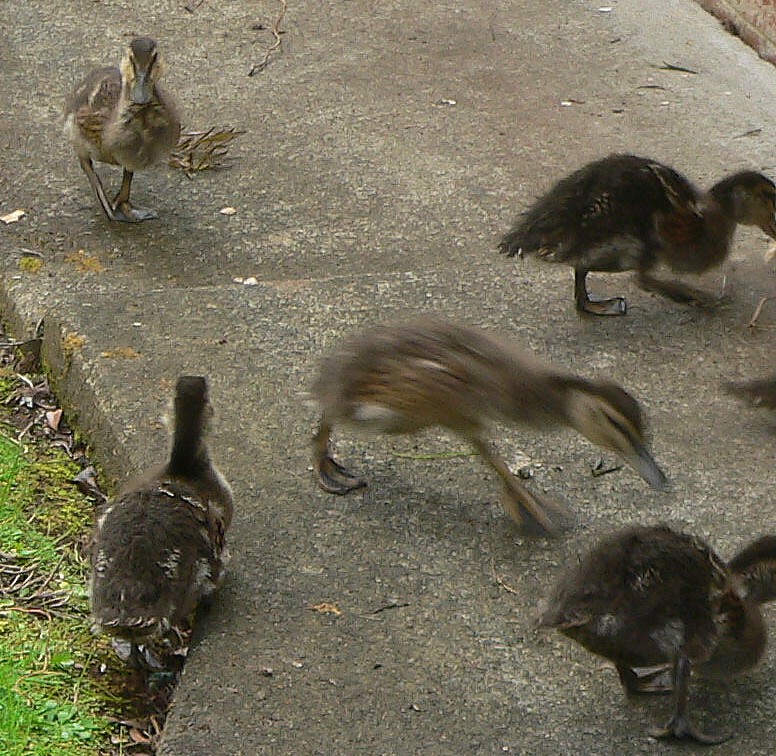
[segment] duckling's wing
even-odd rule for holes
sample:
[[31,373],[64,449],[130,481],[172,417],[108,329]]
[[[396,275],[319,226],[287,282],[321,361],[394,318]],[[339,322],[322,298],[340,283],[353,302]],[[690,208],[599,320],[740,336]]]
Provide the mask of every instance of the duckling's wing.
[[182,486],[168,483],[130,492],[106,508],[97,525],[92,553],[91,601],[95,623],[106,631],[136,637],[158,634],[182,623],[194,609],[200,598],[210,592],[221,578],[223,544],[215,542],[209,525],[207,507]]
[[65,107],[66,119],[66,128],[78,147],[79,140],[85,140],[100,149],[102,144],[102,135],[105,125],[115,111],[121,92],[121,75],[118,67],[106,67],[94,71],[81,82],[68,99]]
[[[671,168],[633,155],[612,155],[604,159],[591,163],[563,179],[533,205],[502,240],[500,248],[507,256],[535,253],[559,262],[574,263],[579,255],[613,239],[631,237],[646,243],[653,237],[653,215],[659,211],[669,212],[672,204],[667,196],[665,186],[669,184],[675,192],[693,192],[687,181]],[[662,169],[656,174],[655,165]]]

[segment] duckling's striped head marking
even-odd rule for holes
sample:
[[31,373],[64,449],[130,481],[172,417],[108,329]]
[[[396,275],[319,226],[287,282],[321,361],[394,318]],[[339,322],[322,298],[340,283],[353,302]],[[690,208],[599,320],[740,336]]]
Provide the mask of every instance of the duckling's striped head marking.
[[140,105],[146,105],[152,100],[154,93],[154,86],[162,74],[162,58],[155,41],[148,37],[140,37],[132,40],[121,62],[120,69],[124,86],[128,89],[130,98],[133,104]]

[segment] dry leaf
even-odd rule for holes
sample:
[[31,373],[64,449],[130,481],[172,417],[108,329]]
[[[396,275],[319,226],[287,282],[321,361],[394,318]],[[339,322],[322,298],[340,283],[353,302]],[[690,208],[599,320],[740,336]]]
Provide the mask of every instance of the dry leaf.
[[53,411],[47,411],[45,414],[47,424],[52,430],[57,431],[64,411],[60,408]]
[[313,611],[323,614],[338,616],[340,616],[342,613],[336,603],[328,602],[322,602],[308,607]]
[[22,209],[18,209],[0,217],[0,221],[6,224],[10,224],[18,221],[26,215],[26,211]]
[[138,729],[133,727],[128,730],[130,738],[137,744],[151,744],[151,739],[146,733],[142,732]]
[[177,146],[170,155],[169,164],[173,167],[182,169],[190,179],[195,172],[221,167],[225,164],[230,142],[246,132],[232,128],[217,129],[212,127],[206,131],[199,132],[191,131],[182,133]]
[[229,206],[222,208],[219,212],[224,215],[231,216],[236,214],[237,213],[237,209],[233,207]]

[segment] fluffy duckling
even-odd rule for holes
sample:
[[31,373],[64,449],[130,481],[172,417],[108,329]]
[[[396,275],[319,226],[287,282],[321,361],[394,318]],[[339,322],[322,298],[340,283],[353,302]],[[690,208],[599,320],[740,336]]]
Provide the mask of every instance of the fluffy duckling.
[[114,648],[122,658],[139,668],[163,668],[152,652],[152,646],[174,645],[199,602],[209,596],[221,583],[228,557],[224,539],[233,514],[232,490],[211,460],[205,438],[212,409],[209,402],[206,379],[184,375],[177,383],[173,442],[169,461],[141,482],[132,484],[104,508],[97,521],[93,537],[90,595],[94,629],[114,636]]
[[726,385],[729,392],[738,396],[742,396],[754,405],[772,409],[776,409],[776,375],[762,379],[757,379],[739,382],[732,382]]
[[767,536],[754,542],[726,565],[704,541],[665,526],[625,528],[601,541],[559,581],[541,624],[554,627],[592,652],[613,661],[627,693],[660,692],[667,688],[653,684],[654,672],[642,674],[643,668],[672,664],[671,683],[675,697],[674,713],[665,727],[653,732],[654,737],[689,737],[707,745],[720,742],[729,736],[704,733],[691,724],[688,713],[689,683],[692,669],[705,676],[726,678],[754,667],[764,652],[767,635],[759,605],[776,597],[776,536]]
[[572,265],[575,272],[575,298],[577,311],[600,315],[624,315],[627,309],[624,297],[599,300],[589,296],[585,279],[590,271],[612,272],[636,270],[638,285],[678,302],[707,305],[713,301],[707,293],[674,281],[661,281],[650,273],[660,263],[677,272],[701,274],[722,263],[728,254],[737,224],[757,226],[776,240],[776,186],[769,178],[752,171],[741,171],[722,180],[705,193],[698,191],[687,179],[668,166],[649,159],[625,154],[614,154],[587,165],[563,179],[532,206],[502,239],[499,249],[508,256],[536,255],[545,260]]
[[[72,140],[81,165],[108,219],[113,221],[136,222],[158,217],[152,210],[131,206],[130,189],[134,172],[148,167],[164,159],[176,144],[180,133],[180,122],[174,103],[162,93],[158,83],[163,70],[162,57],[153,38],[141,37],[132,40],[121,61],[120,67],[108,67],[94,70],[76,88],[65,105],[65,133]],[[112,202],[108,200],[99,177],[93,167],[92,160],[122,166],[123,180],[120,190]]]
[[330,438],[334,422],[344,421],[392,434],[412,433],[431,426],[442,426],[465,438],[501,478],[505,487],[504,510],[518,524],[538,533],[554,534],[563,518],[563,508],[538,494],[527,491],[484,439],[489,420],[502,420],[537,429],[567,426],[575,429],[596,445],[619,454],[655,488],[664,489],[668,482],[648,451],[642,412],[637,401],[612,381],[582,379],[540,360],[510,342],[476,329],[433,317],[422,317],[412,322],[365,331],[323,362],[312,392],[323,410],[320,425],[314,440],[314,464],[320,486],[330,493],[343,494],[366,485],[335,461],[330,451]]

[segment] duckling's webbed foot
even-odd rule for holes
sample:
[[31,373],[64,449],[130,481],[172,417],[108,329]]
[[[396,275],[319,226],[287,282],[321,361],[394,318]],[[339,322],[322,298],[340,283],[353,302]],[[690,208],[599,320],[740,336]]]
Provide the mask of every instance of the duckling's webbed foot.
[[334,459],[329,449],[332,427],[330,422],[324,416],[321,420],[318,430],[313,439],[314,459],[315,470],[320,487],[327,492],[342,495],[366,486],[366,482],[351,473]]
[[366,481],[355,476],[333,459],[331,455],[327,454],[317,459],[316,470],[319,484],[322,489],[330,493],[342,495],[366,486]]
[[112,204],[113,215],[112,220],[124,222],[138,222],[155,219],[159,216],[151,209],[139,207],[133,207],[129,200],[132,180],[134,173],[124,168],[123,175],[122,185]]
[[691,723],[686,715],[680,716],[675,714],[664,727],[651,730],[650,735],[655,738],[662,739],[667,739],[671,738],[680,739],[690,739],[704,745],[715,745],[726,741],[732,736],[728,733],[712,733],[704,732],[698,729]]
[[590,296],[587,290],[586,283],[587,271],[575,269],[575,296],[576,308],[580,312],[601,316],[619,316],[627,314],[627,304],[624,297],[617,297],[605,299],[599,299]]
[[656,293],[681,304],[686,304],[701,308],[711,308],[717,306],[723,301],[723,297],[717,297],[704,291],[677,281],[663,281],[645,272],[640,272],[637,277],[637,283],[643,290]]
[[114,206],[112,220],[122,222],[127,222],[132,223],[155,219],[158,217],[157,213],[148,208],[134,207],[127,201]]
[[588,296],[584,301],[577,301],[577,309],[582,312],[600,316],[620,316],[627,314],[627,305],[626,300],[622,297],[618,297],[606,299],[598,299]]
[[531,492],[521,485],[505,464],[484,440],[475,437],[469,439],[483,458],[497,473],[504,483],[505,488],[502,500],[502,507],[507,515],[530,535],[547,536],[554,536],[566,528],[571,519],[569,510],[560,503]]
[[502,501],[502,506],[506,514],[529,535],[551,537],[556,536],[568,528],[572,520],[571,514],[567,508],[559,502],[531,492],[518,484],[515,480],[512,485],[506,485]]
[[673,677],[675,686],[675,708],[672,716],[665,726],[651,731],[652,737],[664,739],[669,738],[681,739],[686,738],[694,740],[700,744],[711,745],[717,744],[729,739],[730,734],[705,733],[695,727],[689,720],[688,707],[690,672],[691,671],[689,658],[685,654],[680,654],[674,663]]

